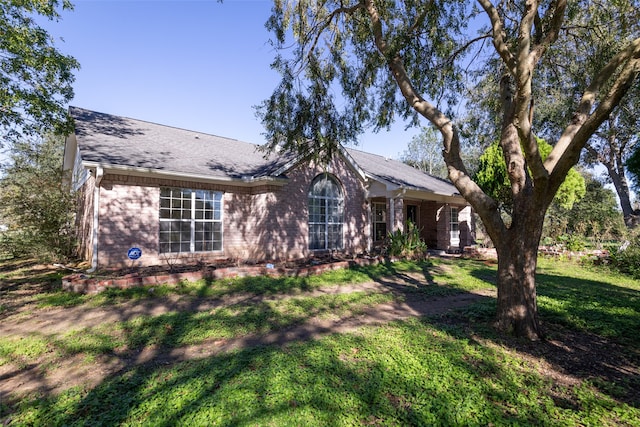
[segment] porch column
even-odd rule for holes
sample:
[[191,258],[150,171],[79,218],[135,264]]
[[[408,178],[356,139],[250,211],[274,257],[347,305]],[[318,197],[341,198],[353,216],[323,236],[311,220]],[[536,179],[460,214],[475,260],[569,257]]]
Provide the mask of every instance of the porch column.
[[389,213],[390,231],[394,232],[397,230],[404,231],[404,201],[401,197],[389,198]]
[[437,249],[446,251],[450,249],[450,204],[443,204],[438,208],[437,213],[436,220],[437,226]]
[[472,219],[473,215],[473,211],[470,205],[460,209],[458,214],[460,233],[460,249],[462,250],[465,246],[469,246],[475,244],[475,231],[474,222]]

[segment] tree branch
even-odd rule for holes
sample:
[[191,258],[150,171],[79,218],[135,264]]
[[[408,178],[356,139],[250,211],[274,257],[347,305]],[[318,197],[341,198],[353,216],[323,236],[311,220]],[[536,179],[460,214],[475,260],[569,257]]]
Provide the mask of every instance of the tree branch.
[[[613,110],[619,103],[640,73],[640,37],[630,44],[628,48],[616,55],[600,72],[585,92],[573,121],[567,128],[545,162],[545,167],[551,171],[552,177],[559,178],[578,161],[581,151],[590,137],[607,118]],[[621,65],[622,67],[606,96],[600,102],[592,113],[590,113],[596,100],[596,96],[602,87]]]
[[548,47],[557,40],[564,20],[564,14],[567,4],[566,0],[557,0],[554,5],[550,5],[545,16],[546,18],[552,13],[550,26],[548,31],[544,38],[535,45],[532,50],[532,61],[535,63],[539,61]]
[[331,12],[331,13],[323,23],[314,29],[316,36],[310,46],[309,51],[307,57],[311,55],[315,49],[320,38],[326,28],[328,28],[335,17],[341,14],[350,14],[364,7],[363,3],[359,1],[359,2],[352,6],[348,7],[341,7]]
[[[640,65],[640,37],[633,41],[623,50],[614,56],[605,67],[600,70],[584,93],[571,122],[566,128],[544,163],[547,170],[551,173],[561,161],[566,163],[568,156],[572,159],[576,157],[585,145],[588,138],[606,118],[606,116],[600,116],[604,113],[608,114],[618,103],[638,73]],[[617,69],[623,67],[608,95],[600,103],[593,113],[590,113],[597,100],[597,96],[606,82],[614,75]],[[585,135],[583,129],[590,129],[590,135]],[[587,128],[584,127],[589,119],[591,125]],[[579,132],[583,133],[581,137],[577,137]]]
[[[388,66],[402,94],[411,107],[437,127],[443,137],[443,154],[450,178],[463,197],[472,204],[474,208],[484,218],[486,227],[492,238],[499,238],[498,234],[504,233],[506,229],[497,211],[498,203],[483,192],[479,186],[471,179],[460,156],[460,142],[458,133],[450,119],[443,114],[440,110],[420,95],[413,85],[406,71],[401,57],[397,55],[388,59]],[[373,0],[363,0],[373,28],[375,45],[383,56],[388,57],[388,44],[384,38],[382,22]]]
[[516,69],[516,85],[515,112],[518,134],[523,147],[526,160],[534,181],[546,180],[548,175],[541,158],[536,140],[531,131],[533,106],[532,89],[532,82],[535,63],[531,50],[531,37],[533,25],[538,14],[538,0],[528,0],[525,5],[526,10],[518,31],[518,49]]
[[505,41],[505,37],[504,28],[498,12],[490,0],[478,0],[478,1],[485,11],[491,21],[493,33],[493,43],[496,50],[507,66],[512,75],[516,75],[516,66],[515,59],[509,49]]

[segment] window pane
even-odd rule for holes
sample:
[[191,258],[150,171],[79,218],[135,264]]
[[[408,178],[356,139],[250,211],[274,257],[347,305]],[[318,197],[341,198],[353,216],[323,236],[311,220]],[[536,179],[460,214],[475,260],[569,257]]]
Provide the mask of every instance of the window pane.
[[160,195],[160,240],[160,252],[189,252],[193,250],[202,251],[222,250],[222,226],[220,222],[213,223],[213,221],[220,221],[222,213],[222,193],[203,190],[196,190],[169,188],[160,188]]
[[328,246],[327,249],[342,249],[342,224],[332,224],[328,226],[328,231],[327,242]]
[[376,241],[380,241],[385,239],[387,234],[386,229],[386,223],[379,222],[381,223],[375,223],[374,226],[374,240]]
[[309,225],[309,245],[310,249],[325,249],[325,242],[324,238],[326,229],[324,225],[320,224],[315,225]]
[[336,180],[325,174],[317,177],[312,183],[309,189],[308,206],[309,242],[309,248],[313,250],[315,249],[342,248],[342,224],[344,220],[343,209],[343,200],[340,186]]

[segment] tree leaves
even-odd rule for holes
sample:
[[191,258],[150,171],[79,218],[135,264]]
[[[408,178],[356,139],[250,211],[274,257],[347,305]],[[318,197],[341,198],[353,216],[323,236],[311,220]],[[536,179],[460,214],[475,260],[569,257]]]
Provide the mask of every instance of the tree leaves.
[[13,144],[10,162],[2,171],[3,175],[0,181],[0,222],[9,229],[0,236],[0,247],[3,251],[14,255],[51,256],[55,258],[71,256],[75,245],[73,216],[75,212],[75,195],[64,183],[62,168],[63,146],[63,137],[48,136],[42,140],[17,142]]
[[61,3],[63,9],[71,8],[69,1],[48,0],[44,1],[32,0],[9,0],[0,3],[0,128],[6,140],[17,140],[22,135],[33,135],[45,130],[62,132],[69,129],[69,125],[64,104],[73,98],[72,84],[74,80],[73,71],[79,68],[78,62],[73,58],[59,52],[54,46],[52,38],[43,28],[38,25],[34,15],[39,15],[51,20],[60,18],[57,10]]

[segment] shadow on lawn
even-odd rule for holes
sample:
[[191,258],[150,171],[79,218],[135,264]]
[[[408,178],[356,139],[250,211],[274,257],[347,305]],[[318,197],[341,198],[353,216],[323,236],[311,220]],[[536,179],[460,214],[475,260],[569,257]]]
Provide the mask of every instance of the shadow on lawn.
[[[360,349],[372,346],[366,338],[358,335],[339,335],[330,340],[294,343],[284,348],[270,346],[253,348],[198,360],[184,361],[179,357],[159,352],[142,364],[130,364],[107,378],[81,399],[69,406],[56,399],[33,402],[36,419],[49,420],[58,425],[81,423],[111,426],[141,422],[156,426],[219,424],[223,425],[268,424],[283,425],[335,425],[340,416],[344,424],[364,424],[397,423],[407,425],[422,425],[427,424],[458,425],[475,421],[482,423],[497,419],[516,424],[528,424],[536,413],[506,409],[503,404],[516,404],[512,400],[523,385],[504,374],[497,360],[479,357],[462,342],[443,334],[415,334],[416,325],[398,324],[389,333],[400,330],[399,336],[411,335],[412,341],[405,344],[406,355],[360,354]],[[406,369],[404,357],[421,351],[425,346],[437,349],[438,357],[425,361],[427,374]],[[504,388],[475,388],[455,381],[474,381],[494,377]],[[451,371],[457,372],[450,384],[442,384],[439,372]],[[534,408],[530,411],[538,411],[541,419],[545,416],[544,408]]]
[[[539,313],[542,329],[546,336],[544,341],[537,343],[484,333],[469,322],[468,327],[477,333],[535,357],[543,358],[559,368],[562,373],[588,380],[604,393],[640,408],[640,291],[610,284],[605,282],[544,273],[538,273],[536,277]],[[496,281],[488,278],[486,269],[480,268],[470,272],[473,276],[492,284]],[[486,315],[483,320],[487,325],[493,319]],[[462,323],[468,313],[463,313],[461,319]],[[492,315],[496,311],[485,311]]]
[[[301,342],[315,334],[326,335],[332,328],[299,329],[284,326],[287,320],[257,299],[242,302],[254,304],[242,313],[228,312],[214,321],[232,327],[244,326],[257,330],[259,334],[233,346],[224,339],[209,343],[218,350],[203,348],[204,356],[184,355],[179,347],[198,326],[208,328],[200,298],[195,298],[171,315],[152,317],[125,331],[126,345],[133,350],[123,354],[107,354],[121,366],[88,392],[66,392],[63,398],[48,397],[28,402],[33,417],[54,425],[87,424],[108,426],[141,422],[155,426],[217,424],[336,424],[336,414],[349,414],[351,424],[484,424],[498,420],[521,425],[549,416],[541,404],[520,412],[515,400],[525,386],[503,371],[500,361],[479,355],[465,346],[482,346],[475,337],[481,337],[549,361],[565,373],[593,381],[605,394],[640,407],[638,369],[640,362],[638,339],[629,328],[638,323],[640,292],[602,283],[545,274],[538,275],[541,317],[550,339],[536,344],[496,336],[490,328],[496,300],[485,296],[473,297],[471,306],[451,314],[424,311],[427,303],[444,296],[470,297],[469,292],[436,283],[437,273],[429,262],[416,272],[385,267],[400,280],[388,278],[383,270],[372,274],[376,281],[403,298],[409,306],[427,316],[422,324],[435,328],[433,333],[410,335],[416,327],[414,322],[392,324],[389,333],[402,328],[399,338],[411,337],[402,347],[406,354],[361,354],[360,349],[371,347],[371,340],[357,334],[336,335],[327,340]],[[279,291],[270,290],[265,279],[245,283],[261,296],[308,289],[305,280],[299,286],[285,280],[271,282]],[[593,315],[593,309],[585,303],[597,300],[604,314],[600,320],[619,330],[613,337],[586,327]],[[479,266],[471,269],[472,276],[491,284],[491,269]],[[614,320],[606,315],[621,307],[631,310],[629,315]],[[501,387],[475,389],[474,378],[480,384],[488,377]],[[443,388],[440,373],[460,373]],[[404,370],[413,363],[424,364],[427,373]],[[121,320],[135,320],[135,313],[122,310]],[[572,403],[553,398],[557,405],[572,410]],[[207,296],[211,283],[204,284],[198,295]],[[553,306],[552,301],[563,301],[565,312]],[[46,380],[42,378],[42,395],[47,397]],[[260,327],[274,332],[261,336]],[[452,325],[456,335],[467,339],[452,339]],[[99,339],[84,350],[90,353]]]

